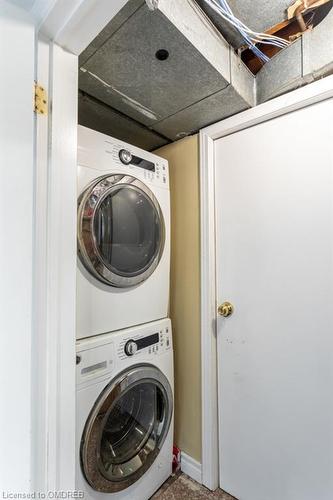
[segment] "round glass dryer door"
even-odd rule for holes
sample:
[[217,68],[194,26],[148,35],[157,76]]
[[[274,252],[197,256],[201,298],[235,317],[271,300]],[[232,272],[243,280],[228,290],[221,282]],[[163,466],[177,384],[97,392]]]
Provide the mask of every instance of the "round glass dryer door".
[[78,212],[78,245],[79,255],[85,267],[99,280],[109,285],[119,287],[128,287],[136,285],[148,278],[156,268],[162,256],[165,238],[165,227],[162,213],[158,201],[152,192],[140,181],[130,176],[118,175],[110,175],[99,179],[89,186],[79,199]]
[[96,402],[88,418],[81,441],[81,466],[86,479],[94,490],[109,493],[120,491],[128,487],[140,478],[149,468],[156,458],[165,440],[169,429],[173,408],[173,399],[171,387],[168,381],[161,371],[151,365],[141,365],[130,368],[119,376],[106,387]]

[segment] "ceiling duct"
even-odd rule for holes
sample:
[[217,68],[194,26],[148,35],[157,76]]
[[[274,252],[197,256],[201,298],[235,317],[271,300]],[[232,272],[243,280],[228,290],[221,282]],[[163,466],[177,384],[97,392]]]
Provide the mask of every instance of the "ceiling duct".
[[[79,122],[149,150],[192,133],[209,124],[220,120],[333,72],[333,19],[332,0],[327,5],[327,16],[315,29],[306,32],[288,47],[275,55],[267,62],[254,78],[235,51],[245,42],[237,31],[230,29],[230,25],[221,23],[207,7],[204,0],[130,0],[125,6],[80,56],[79,87],[81,91],[79,101]],[[286,17],[288,8],[293,3],[288,0],[228,0],[234,14],[254,30],[263,32]]]
[[[174,140],[192,133],[205,126],[253,106],[255,102],[254,78],[220,33],[203,13],[194,0],[156,0],[148,5],[142,0],[131,0],[80,56],[79,88],[86,95],[109,107],[111,120],[115,110],[151,131],[152,145],[156,136]],[[86,116],[86,101],[79,99],[79,117]],[[158,57],[163,54],[168,57]]]

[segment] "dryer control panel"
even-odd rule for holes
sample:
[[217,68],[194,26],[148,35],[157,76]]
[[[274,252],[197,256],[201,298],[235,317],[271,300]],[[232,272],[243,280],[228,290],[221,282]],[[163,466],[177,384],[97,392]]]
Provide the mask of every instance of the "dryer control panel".
[[171,333],[168,327],[166,327],[149,335],[135,335],[122,339],[118,346],[117,352],[119,359],[124,359],[131,357],[143,355],[147,356],[148,355],[155,356],[163,353],[172,348],[172,344]]
[[131,175],[141,180],[163,188],[169,189],[169,183],[168,164],[167,160],[147,151],[119,140],[89,129],[80,125],[78,128],[78,165],[82,167],[86,167],[103,172],[125,174]]

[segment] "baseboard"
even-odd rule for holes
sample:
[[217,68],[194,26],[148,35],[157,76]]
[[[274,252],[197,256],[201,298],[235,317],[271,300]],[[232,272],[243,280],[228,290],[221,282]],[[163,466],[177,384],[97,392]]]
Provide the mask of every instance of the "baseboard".
[[181,470],[190,477],[194,480],[200,484],[202,484],[202,468],[201,463],[200,463],[185,453],[181,451]]

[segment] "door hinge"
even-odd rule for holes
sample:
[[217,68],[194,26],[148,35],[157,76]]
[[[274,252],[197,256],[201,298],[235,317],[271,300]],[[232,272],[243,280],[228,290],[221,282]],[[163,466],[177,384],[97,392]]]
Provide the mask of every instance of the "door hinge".
[[46,91],[45,91],[44,87],[43,87],[37,83],[36,82],[34,86],[35,90],[34,109],[35,113],[46,115],[48,106]]

